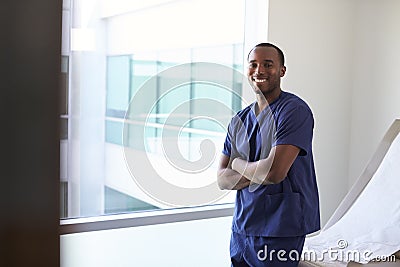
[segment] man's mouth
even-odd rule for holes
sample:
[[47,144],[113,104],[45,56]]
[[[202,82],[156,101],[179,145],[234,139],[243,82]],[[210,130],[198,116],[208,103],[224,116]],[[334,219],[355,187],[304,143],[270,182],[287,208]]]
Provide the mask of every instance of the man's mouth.
[[253,80],[257,83],[262,83],[266,81],[266,78],[261,78],[253,77]]

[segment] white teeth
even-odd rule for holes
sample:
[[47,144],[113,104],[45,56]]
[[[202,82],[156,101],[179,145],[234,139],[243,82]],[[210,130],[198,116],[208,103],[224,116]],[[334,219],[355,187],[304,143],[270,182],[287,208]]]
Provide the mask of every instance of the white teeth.
[[254,81],[257,82],[262,83],[260,82],[265,82],[266,80],[267,79],[262,79],[254,78]]

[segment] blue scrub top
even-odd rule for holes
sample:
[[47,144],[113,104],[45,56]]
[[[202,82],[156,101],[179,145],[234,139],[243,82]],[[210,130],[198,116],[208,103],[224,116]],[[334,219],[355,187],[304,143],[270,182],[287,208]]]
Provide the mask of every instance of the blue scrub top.
[[285,237],[306,235],[320,229],[319,201],[312,150],[312,144],[314,121],[312,112],[306,103],[301,99],[293,94],[282,91],[279,97],[274,101],[256,117],[254,110],[256,102],[238,112],[232,119],[229,125],[226,139],[224,145],[223,153],[233,159],[239,157],[251,162],[266,158],[273,146],[284,144],[294,145],[300,148],[300,152],[290,169],[285,179],[278,184],[262,185],[253,190],[252,188],[246,188],[237,191],[235,210],[233,219],[232,230],[238,233],[253,236]]

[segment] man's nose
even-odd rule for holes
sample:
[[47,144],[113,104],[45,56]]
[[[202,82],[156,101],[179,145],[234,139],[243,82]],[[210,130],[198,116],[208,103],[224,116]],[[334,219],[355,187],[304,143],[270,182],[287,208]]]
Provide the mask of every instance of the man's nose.
[[264,74],[265,73],[265,69],[262,65],[258,65],[256,69],[256,73],[259,74]]

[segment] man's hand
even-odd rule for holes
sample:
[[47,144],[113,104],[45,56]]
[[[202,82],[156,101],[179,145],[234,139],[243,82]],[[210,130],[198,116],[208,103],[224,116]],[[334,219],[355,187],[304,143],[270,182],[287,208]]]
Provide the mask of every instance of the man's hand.
[[231,168],[231,161],[229,157],[225,155],[222,155],[220,160],[219,167],[217,175],[217,179],[220,189],[227,190],[240,190],[244,188],[249,186],[250,182],[247,178],[243,176],[239,173]]

